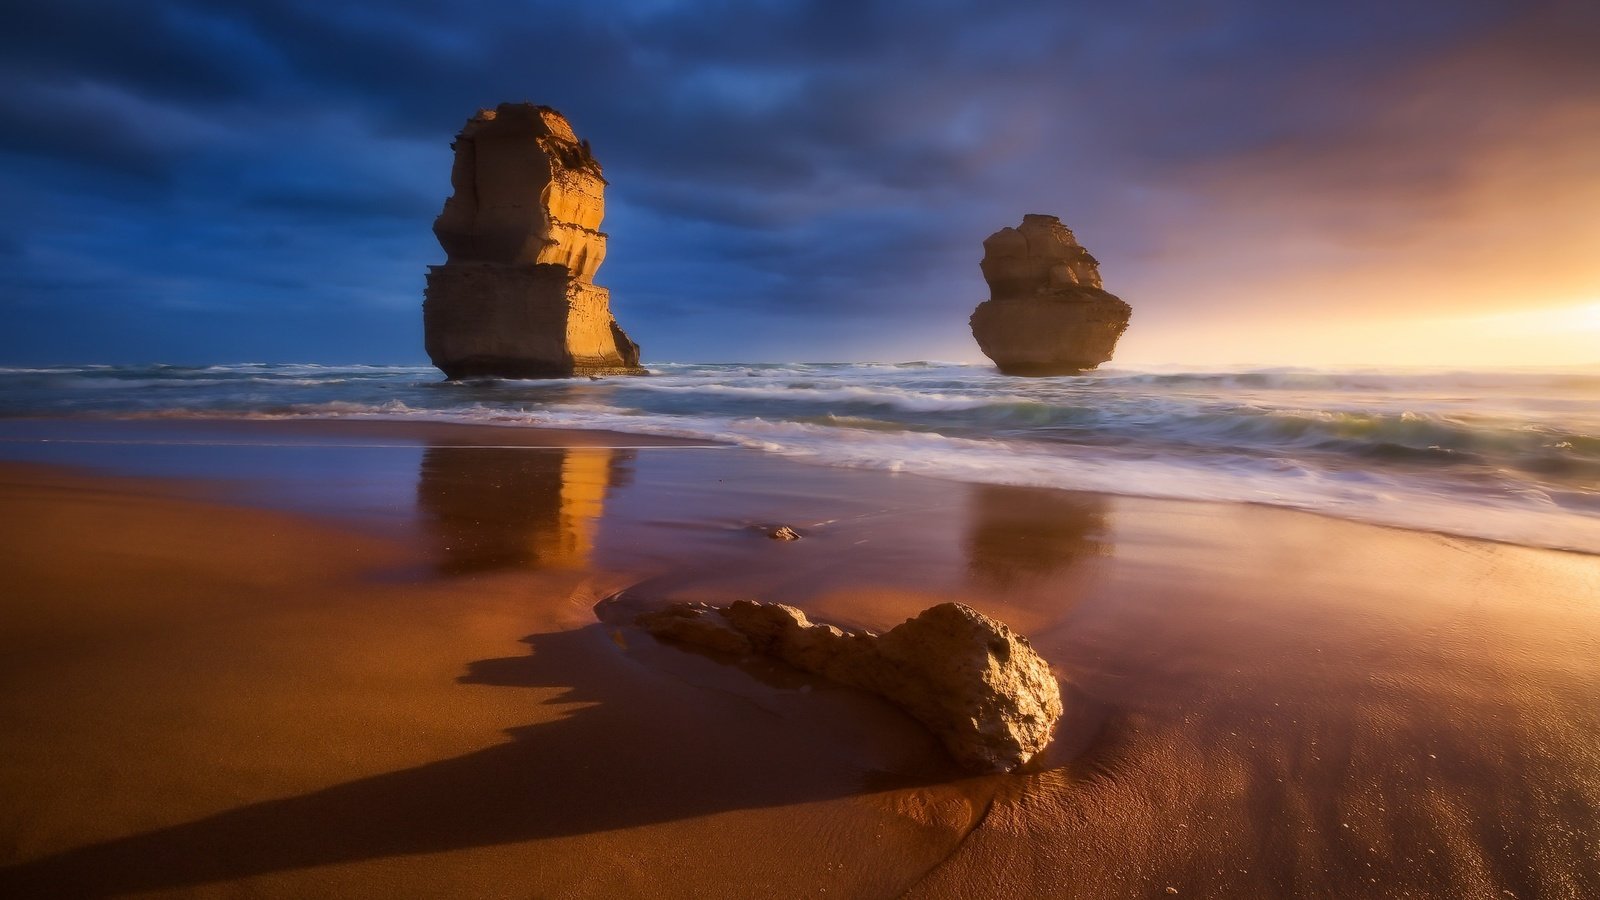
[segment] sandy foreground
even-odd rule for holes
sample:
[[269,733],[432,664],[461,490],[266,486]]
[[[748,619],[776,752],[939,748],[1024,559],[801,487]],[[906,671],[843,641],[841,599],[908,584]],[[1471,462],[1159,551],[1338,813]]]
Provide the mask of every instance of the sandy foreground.
[[[1259,507],[1158,501],[977,485],[805,466],[746,451],[606,435],[463,426],[38,422],[1,429],[0,582],[0,896],[539,897],[1600,897],[1600,558],[1402,531]],[[595,619],[594,604],[620,590],[634,603],[749,598],[795,603],[820,620],[886,629],[933,603],[957,599],[1013,625],[1057,668],[1067,706],[1058,741],[1031,772],[964,777],[919,726],[877,699],[785,672],[747,673]],[[793,524],[807,536],[793,545],[769,540],[756,525]]]

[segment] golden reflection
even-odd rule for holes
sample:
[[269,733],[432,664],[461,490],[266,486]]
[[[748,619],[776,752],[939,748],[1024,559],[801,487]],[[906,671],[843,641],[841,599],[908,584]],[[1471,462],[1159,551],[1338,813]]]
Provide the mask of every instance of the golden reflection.
[[625,482],[632,453],[609,448],[483,447],[436,445],[425,450],[420,469],[417,501],[421,519],[435,547],[436,567],[445,574],[461,574],[507,568],[581,568],[589,565],[608,490]]
[[1106,555],[1111,548],[1105,497],[1034,488],[980,484],[973,485],[969,494],[966,544],[969,574],[976,581],[997,589],[1013,588],[1064,571],[1086,557]]

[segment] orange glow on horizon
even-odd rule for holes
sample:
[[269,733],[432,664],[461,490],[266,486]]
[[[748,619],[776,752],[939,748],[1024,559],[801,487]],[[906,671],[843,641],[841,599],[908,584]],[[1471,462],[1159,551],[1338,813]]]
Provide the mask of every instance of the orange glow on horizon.
[[1130,329],[1117,356],[1117,364],[1153,364],[1472,367],[1600,366],[1600,300],[1527,309],[1449,314],[1380,316],[1367,312],[1338,317],[1306,316],[1245,323],[1230,315],[1211,321],[1145,322],[1143,333]]

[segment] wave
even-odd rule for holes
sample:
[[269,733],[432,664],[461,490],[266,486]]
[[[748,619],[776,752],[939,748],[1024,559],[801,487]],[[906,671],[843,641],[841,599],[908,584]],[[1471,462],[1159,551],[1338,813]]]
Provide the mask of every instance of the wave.
[[1413,451],[1512,460],[1519,456],[1559,452],[1600,459],[1600,436],[1530,423],[1522,423],[1496,418],[1473,419],[1407,411],[1396,414],[1310,410],[1277,410],[1244,407],[1177,417],[1161,426],[1175,434],[1233,445],[1269,445],[1276,448],[1296,448],[1382,454],[1391,451]]
[[874,406],[892,406],[911,411],[932,411],[977,409],[996,405],[995,399],[978,396],[947,395],[918,392],[890,387],[866,387],[850,386],[825,388],[808,385],[748,386],[721,384],[703,384],[656,383],[642,381],[627,386],[628,390],[684,394],[699,397],[732,397],[756,401],[830,403],[835,402]]

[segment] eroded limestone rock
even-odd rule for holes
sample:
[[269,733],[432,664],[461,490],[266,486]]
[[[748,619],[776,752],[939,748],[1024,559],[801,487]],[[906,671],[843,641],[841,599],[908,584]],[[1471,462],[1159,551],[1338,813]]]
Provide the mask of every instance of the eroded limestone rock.
[[523,103],[483,110],[468,121],[453,143],[452,194],[433,227],[447,258],[445,265],[430,267],[424,305],[426,348],[435,365],[451,377],[530,377],[638,373],[639,348],[618,326],[609,308],[609,291],[592,283],[606,252],[606,235],[598,230],[603,220],[605,179],[586,142],[578,140],[564,116],[551,108]]
[[1097,262],[1055,215],[1027,214],[1018,228],[1003,228],[984,241],[985,255],[980,265],[992,296],[976,308],[969,322],[981,350],[1006,374],[1027,375],[1069,374],[1093,368],[1109,360],[1131,317],[1131,306],[1103,289]]
[[880,635],[811,622],[801,610],[786,605],[739,601],[723,608],[684,602],[638,616],[636,623],[657,637],[737,656],[761,654],[840,683],[871,691],[900,706],[937,735],[954,758],[970,770],[986,772],[1011,771],[1027,762],[1048,744],[1062,711],[1059,685],[1048,665],[1024,638],[1005,625],[963,605],[945,602]]

